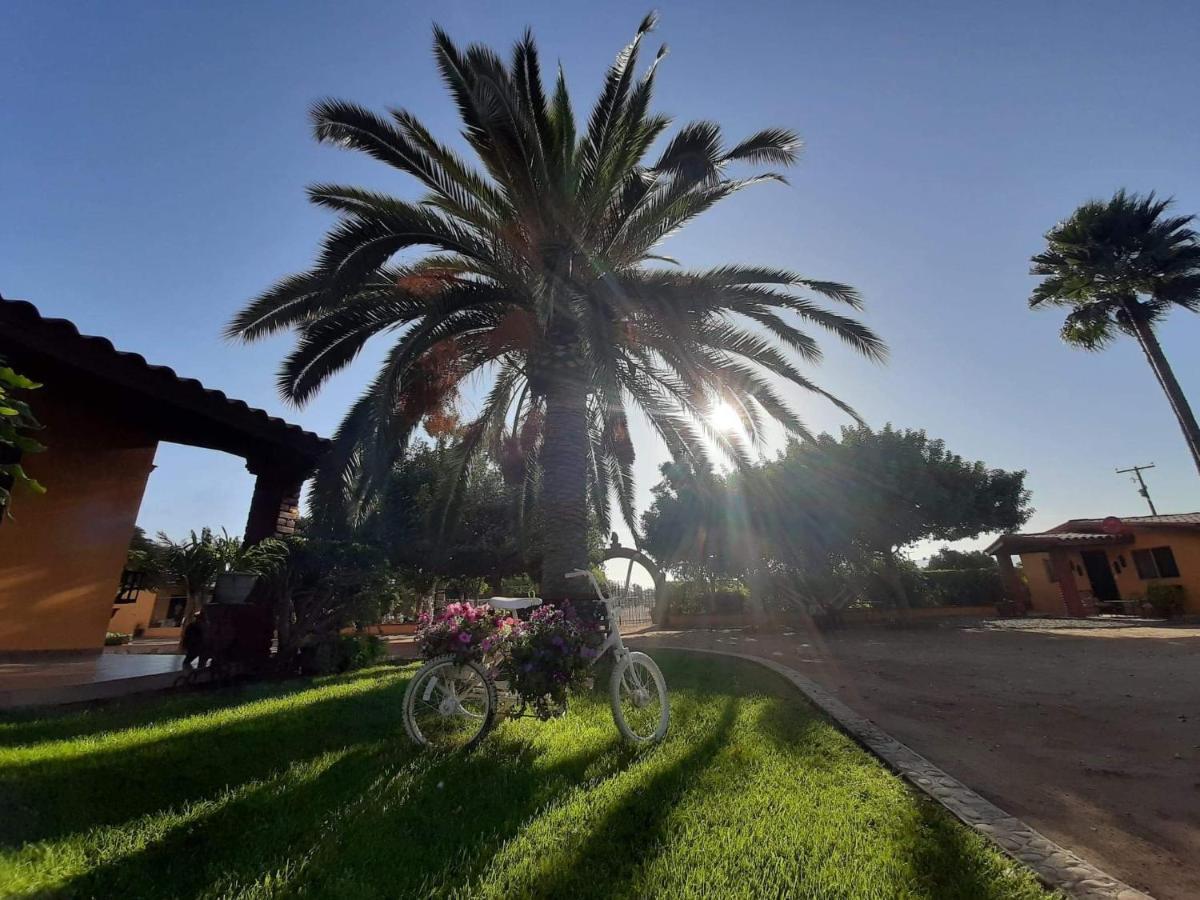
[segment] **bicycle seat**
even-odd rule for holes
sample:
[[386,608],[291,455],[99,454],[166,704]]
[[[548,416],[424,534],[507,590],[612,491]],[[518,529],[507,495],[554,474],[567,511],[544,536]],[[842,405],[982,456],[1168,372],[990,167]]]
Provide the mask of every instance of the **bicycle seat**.
[[540,598],[532,597],[493,597],[485,601],[494,608],[510,611],[516,611],[533,607],[540,606],[543,602]]

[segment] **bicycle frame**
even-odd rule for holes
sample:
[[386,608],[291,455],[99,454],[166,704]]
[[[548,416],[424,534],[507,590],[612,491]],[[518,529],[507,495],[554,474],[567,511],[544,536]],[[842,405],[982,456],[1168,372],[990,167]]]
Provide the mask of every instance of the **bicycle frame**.
[[582,578],[587,578],[597,597],[604,604],[609,628],[609,634],[592,661],[593,666],[611,649],[615,659],[619,661],[628,653],[621,636],[619,622],[619,613],[615,608],[610,598],[606,597],[599,583],[591,571],[580,569],[565,572],[565,577],[569,579]]

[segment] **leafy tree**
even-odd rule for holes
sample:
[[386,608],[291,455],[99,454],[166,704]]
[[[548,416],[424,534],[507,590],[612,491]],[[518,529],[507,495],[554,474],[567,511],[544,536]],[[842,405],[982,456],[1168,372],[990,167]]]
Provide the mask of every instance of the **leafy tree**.
[[1171,200],[1158,200],[1153,193],[1143,197],[1120,190],[1108,201],[1089,201],[1046,234],[1047,248],[1033,258],[1033,274],[1044,276],[1029,298],[1030,307],[1055,306],[1071,308],[1061,331],[1064,342],[1088,350],[1102,350],[1121,333],[1136,337],[1176,416],[1196,466],[1200,471],[1200,427],[1156,337],[1155,326],[1174,308],[1200,313],[1200,239],[1190,226],[1195,216],[1165,216]]
[[36,493],[44,493],[45,488],[25,472],[20,462],[22,455],[41,451],[45,448],[27,433],[41,428],[27,403],[15,396],[14,392],[38,389],[41,385],[17,373],[10,367],[0,364],[0,512],[7,513],[12,487],[19,485]]
[[587,567],[589,526],[606,522],[610,495],[633,528],[632,450],[626,414],[629,403],[642,410],[675,457],[704,456],[704,433],[740,462],[748,460],[743,440],[710,427],[706,416],[719,399],[739,409],[752,440],[760,437],[765,417],[778,421],[794,436],[808,433],[772,383],[776,378],[833,399],[797,369],[788,353],[810,362],[819,358],[818,344],[802,325],[826,329],[869,358],[882,359],[885,346],[868,328],[812,299],[859,308],[859,296],[848,286],[762,266],[726,265],[700,271],[649,266],[665,261],[658,244],[720,201],[754,184],[783,180],[776,172],[733,175],[735,166],[791,166],[801,145],[795,133],[778,127],[763,130],[729,146],[713,122],[694,122],[675,132],[652,162],[646,158],[671,121],[649,110],[662,49],[644,72],[636,73],[642,45],[656,22],[651,14],[608,71],[587,123],[577,123],[562,71],[549,94],[543,85],[538,50],[529,32],[516,44],[508,63],[486,46],[458,47],[436,27],[433,52],[478,167],[436,140],[415,116],[396,108],[381,116],[352,103],[325,99],[311,110],[317,140],[360,151],[415,178],[426,192],[416,203],[352,186],[321,184],[309,189],[311,201],[339,215],[312,270],[284,279],[247,306],[230,325],[229,334],[249,341],[292,329],[298,342],[279,373],[280,390],[292,402],[305,403],[374,336],[390,330],[398,334],[376,378],[343,419],[328,464],[316,480],[316,504],[371,496],[418,425],[441,434],[457,424],[456,396],[465,378],[483,372],[492,382],[478,417],[462,426],[457,450],[463,469],[477,453],[518,444],[527,457],[541,512],[542,593],[551,598],[584,596],[588,586],[564,579],[565,571]]
[[149,590],[155,589],[165,584],[171,577],[166,570],[164,560],[164,544],[156,541],[148,536],[142,527],[135,526],[128,550],[125,568],[132,572],[142,573],[142,588]]
[[981,550],[961,551],[946,547],[942,547],[928,559],[925,569],[933,570],[959,571],[981,569],[997,569],[998,565],[994,557]]
[[394,606],[404,589],[381,550],[358,542],[297,535],[279,541],[271,565],[265,568],[263,595],[271,605],[278,637],[277,661],[284,670],[292,671],[302,648],[318,647],[335,639],[340,629],[349,625],[375,623]]
[[660,465],[662,480],[651,489],[652,503],[642,517],[642,548],[668,572],[680,578],[712,581],[725,575],[736,574],[741,567],[731,552],[730,500],[725,479],[715,474],[710,466],[687,460]]
[[164,533],[159,532],[155,566],[165,580],[177,582],[183,586],[187,599],[181,625],[186,626],[194,619],[213,590],[218,576],[227,572],[263,573],[278,563],[282,551],[278,541],[270,540],[249,546],[244,545],[240,538],[232,537],[223,530],[219,536],[206,526],[199,533],[191,531],[188,538],[177,542]]
[[929,439],[923,431],[897,430],[888,425],[876,432],[865,426],[843,428],[840,440],[824,433],[812,441],[792,442],[778,458],[721,478],[706,470],[671,464],[662,467],[664,479],[654,490],[654,501],[643,519],[646,549],[673,572],[688,577],[740,577],[750,585],[751,614],[761,620],[767,598],[778,604],[831,613],[854,597],[875,597],[888,590],[898,605],[909,606],[910,586],[921,582],[916,569],[897,556],[904,547],[923,539],[960,540],[987,532],[1015,529],[1031,516],[1023,473],[989,469],[981,462],[969,462],[947,451],[942,441]]
[[[370,516],[353,534],[355,539],[385,548],[391,564],[404,572],[409,582],[425,593],[440,584],[464,579],[473,583],[483,580],[496,593],[503,579],[523,575],[531,566],[520,520],[517,490],[506,484],[497,468],[480,459],[460,474],[454,453],[443,446],[422,445],[413,448],[397,463]],[[461,479],[464,484],[454,517],[443,516],[443,500],[451,484]]]
[[981,461],[970,462],[948,451],[943,441],[929,438],[923,430],[896,430],[889,424],[877,432],[864,425],[843,428],[840,441],[825,433],[812,442],[794,445],[781,465],[795,465],[814,481],[810,489],[812,496],[825,498],[820,508],[831,515],[829,524],[838,535],[878,558],[900,606],[910,605],[897,554],[903,548],[919,540],[960,540],[991,532],[1015,530],[1033,515],[1024,483],[1025,472],[990,469]]

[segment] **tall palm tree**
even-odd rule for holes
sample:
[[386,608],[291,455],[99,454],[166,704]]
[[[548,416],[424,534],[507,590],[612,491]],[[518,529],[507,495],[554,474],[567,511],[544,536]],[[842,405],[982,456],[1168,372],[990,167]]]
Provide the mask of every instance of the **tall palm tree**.
[[179,582],[188,598],[179,625],[186,627],[200,612],[207,598],[213,592],[218,576],[228,572],[263,573],[269,571],[284,556],[284,548],[278,541],[270,540],[250,545],[222,530],[219,535],[205,526],[198,534],[193,529],[186,540],[175,541],[163,532],[159,532],[156,546],[148,549],[142,541],[135,560],[150,570],[152,580]]
[[457,47],[441,29],[434,28],[435,59],[463,122],[463,136],[481,169],[438,141],[410,113],[394,108],[385,117],[348,102],[325,99],[311,109],[317,140],[363,152],[417,179],[426,193],[417,203],[350,186],[322,184],[309,188],[311,201],[340,215],[311,271],[284,279],[247,306],[231,323],[228,334],[248,340],[294,328],[298,342],[278,375],[283,397],[302,404],[381,331],[398,334],[376,378],[350,410],[335,436],[333,452],[314,489],[317,503],[375,484],[422,420],[444,423],[462,380],[476,372],[492,378],[479,416],[460,428],[463,465],[476,452],[516,445],[529,455],[542,518],[543,594],[555,600],[580,593],[561,573],[586,566],[590,482],[594,514],[606,514],[611,491],[627,521],[633,523],[632,451],[625,409],[638,406],[675,456],[704,455],[703,434],[737,460],[747,459],[743,441],[711,426],[706,417],[719,399],[738,409],[751,442],[759,439],[765,415],[796,435],[808,433],[772,383],[778,378],[837,401],[798,371],[785,350],[811,362],[820,356],[817,344],[797,322],[825,328],[871,359],[883,358],[885,346],[867,327],[812,300],[812,294],[858,309],[861,300],[852,288],[774,268],[731,265],[691,272],[659,254],[656,245],[716,203],[753,184],[784,179],[774,172],[732,175],[735,165],[791,165],[800,143],[792,131],[769,128],[727,147],[716,124],[701,121],[682,127],[649,164],[645,158],[671,121],[649,110],[661,49],[644,73],[636,73],[639,50],[656,21],[651,14],[612,64],[590,118],[579,131],[561,68],[550,94],[543,85],[537,48],[529,32],[514,46],[509,63],[485,46]]
[[1080,206],[1071,217],[1046,233],[1047,249],[1033,257],[1032,274],[1045,276],[1030,296],[1029,306],[1063,306],[1071,308],[1061,331],[1064,342],[1088,350],[1101,350],[1122,333],[1136,337],[1173,409],[1198,470],[1200,466],[1200,427],[1153,330],[1174,307],[1200,313],[1200,239],[1190,226],[1194,216],[1165,216],[1171,200],[1158,200],[1153,193],[1143,197],[1120,190],[1109,202],[1094,200]]

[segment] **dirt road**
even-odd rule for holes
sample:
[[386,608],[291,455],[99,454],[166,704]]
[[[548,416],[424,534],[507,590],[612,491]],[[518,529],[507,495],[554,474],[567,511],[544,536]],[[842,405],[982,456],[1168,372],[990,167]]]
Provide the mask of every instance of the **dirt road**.
[[1113,622],[1056,623],[1023,621],[917,630],[857,629],[830,636],[803,633],[755,635],[734,631],[657,632],[631,639],[631,644],[709,647],[761,655],[790,665],[834,691],[849,705],[989,799],[1115,876],[1163,900],[1200,897],[1200,628],[1113,626]]

